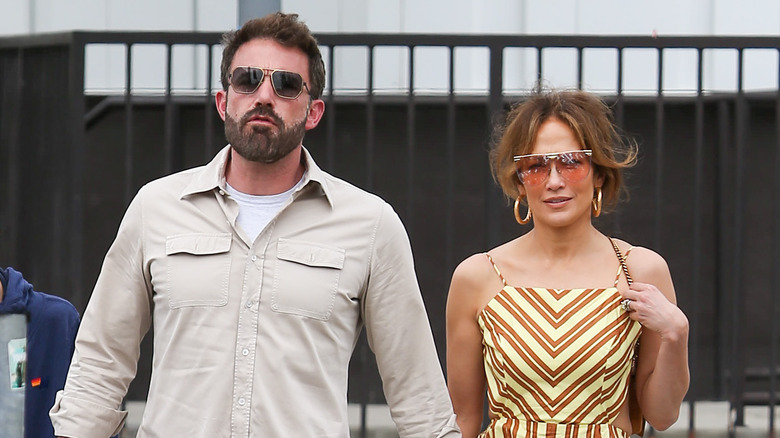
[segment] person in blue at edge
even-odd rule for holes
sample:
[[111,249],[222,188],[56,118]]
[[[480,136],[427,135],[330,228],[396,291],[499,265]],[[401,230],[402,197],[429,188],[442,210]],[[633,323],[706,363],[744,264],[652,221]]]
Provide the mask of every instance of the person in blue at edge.
[[54,402],[56,393],[63,388],[74,348],[74,342],[80,320],[79,313],[71,303],[62,298],[33,290],[33,286],[23,278],[22,274],[10,267],[5,269],[0,266],[0,314],[28,314],[27,341],[27,357],[25,383],[25,408],[24,429],[26,438],[41,438],[54,437],[54,431],[48,413]]

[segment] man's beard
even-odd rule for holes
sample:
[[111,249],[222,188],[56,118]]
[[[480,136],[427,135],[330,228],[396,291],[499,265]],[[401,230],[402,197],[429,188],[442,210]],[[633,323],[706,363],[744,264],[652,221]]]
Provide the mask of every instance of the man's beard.
[[[304,137],[306,117],[287,128],[283,120],[268,106],[259,106],[244,114],[238,122],[226,113],[225,122],[225,135],[232,148],[242,157],[250,161],[271,164],[276,162],[287,156],[291,152],[301,143]],[[271,126],[248,126],[247,122],[253,117],[258,115],[272,118],[278,129],[278,133],[274,133]]]

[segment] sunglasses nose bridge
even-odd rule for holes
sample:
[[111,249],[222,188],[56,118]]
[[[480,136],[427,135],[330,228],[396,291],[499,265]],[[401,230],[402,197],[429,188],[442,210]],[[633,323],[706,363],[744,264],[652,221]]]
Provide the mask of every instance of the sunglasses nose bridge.
[[[559,162],[558,157],[554,157],[549,159],[546,166],[547,170],[547,178],[545,179],[545,183],[550,183],[551,178],[555,178],[554,182],[561,183],[566,179],[558,166]],[[555,172],[552,170],[555,169]]]
[[273,104],[274,96],[278,95],[271,78],[272,71],[270,70],[257,68],[252,71],[252,78],[257,85],[251,93],[258,102],[262,102],[266,104]]

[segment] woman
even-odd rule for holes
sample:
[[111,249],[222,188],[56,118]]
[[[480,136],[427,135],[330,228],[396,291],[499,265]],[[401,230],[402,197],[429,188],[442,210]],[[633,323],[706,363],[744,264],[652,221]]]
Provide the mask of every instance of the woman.
[[[666,261],[653,251],[605,236],[592,225],[591,218],[616,202],[622,186],[621,169],[635,164],[636,146],[618,136],[609,108],[596,96],[578,91],[538,91],[511,111],[499,142],[491,152],[492,171],[507,196],[515,200],[515,219],[522,224],[533,221],[532,230],[483,254],[475,254],[463,261],[453,273],[447,305],[447,365],[450,394],[464,438],[477,436],[482,425],[484,396],[487,390],[490,424],[480,437],[626,437],[643,429],[642,415],[655,429],[664,430],[675,422],[690,380],[687,359],[688,320],[676,305],[675,293]],[[528,204],[524,215],[521,202]]]

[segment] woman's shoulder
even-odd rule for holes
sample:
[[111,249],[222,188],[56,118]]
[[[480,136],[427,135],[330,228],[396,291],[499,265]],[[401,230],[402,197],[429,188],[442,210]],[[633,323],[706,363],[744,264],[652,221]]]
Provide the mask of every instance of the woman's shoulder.
[[487,252],[483,252],[473,254],[459,263],[453,274],[453,281],[458,281],[473,284],[478,284],[482,283],[489,278],[489,273],[495,275],[491,267],[491,263]]
[[613,238],[613,240],[618,246],[621,251],[626,257],[626,264],[635,281],[651,283],[660,276],[669,276],[669,270],[667,262],[660,254],[653,250],[642,246],[635,246],[623,240]]
[[462,261],[455,269],[452,279],[452,286],[461,286],[466,288],[471,291],[478,290],[485,292],[495,293],[497,285],[500,290],[503,280],[500,268],[501,262],[506,255],[507,247],[508,243],[484,252],[473,254]]
[[454,270],[448,294],[448,314],[461,314],[472,320],[501,287],[501,282],[498,276],[491,266],[490,261],[485,253],[478,253],[470,256],[462,261]]

